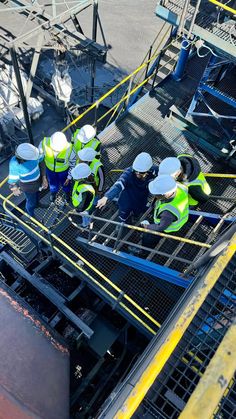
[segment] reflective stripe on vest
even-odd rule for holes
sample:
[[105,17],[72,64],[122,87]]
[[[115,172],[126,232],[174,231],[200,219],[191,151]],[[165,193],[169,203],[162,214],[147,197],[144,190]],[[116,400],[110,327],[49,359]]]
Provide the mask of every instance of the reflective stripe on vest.
[[72,150],[72,144],[68,144],[67,148],[58,153],[55,158],[54,152],[50,146],[50,138],[46,136],[43,140],[42,145],[43,150],[45,158],[44,157],[45,163],[47,168],[54,172],[62,172],[68,169],[69,165],[69,160]]
[[201,172],[195,180],[188,182],[184,182],[185,185],[189,187],[192,186],[200,186],[203,192],[208,195],[211,193],[211,189],[210,186],[206,180],[205,177],[202,172]]
[[93,197],[91,201],[86,209],[83,210],[86,211],[87,211],[92,207],[95,196],[95,191],[92,185],[87,184],[79,183],[79,181],[76,181],[73,188],[72,197],[72,202],[74,207],[78,207],[82,201],[82,197],[83,193],[88,192],[92,193],[93,195]]
[[101,161],[98,159],[94,159],[90,164],[90,166],[89,164],[91,170],[94,175],[95,183],[97,187],[99,183],[99,178],[97,174],[98,172],[99,167],[103,166],[102,165]]
[[177,220],[172,223],[168,228],[163,231],[166,232],[174,232],[180,230],[183,225],[187,222],[189,215],[188,192],[187,188],[185,186],[178,183],[176,194],[172,201],[167,203],[161,203],[161,201],[157,201],[154,212],[154,221],[156,224],[160,222],[160,218],[158,218],[163,211],[168,211],[177,217]]
[[99,153],[101,152],[96,150],[100,144],[100,142],[99,140],[95,138],[91,139],[88,143],[85,144],[81,142],[82,141],[76,139],[77,134],[79,134],[80,129],[77,129],[73,135],[72,140],[73,147],[76,154],[82,149],[87,147],[91,147],[92,148],[96,151],[97,151],[97,154],[101,154]]

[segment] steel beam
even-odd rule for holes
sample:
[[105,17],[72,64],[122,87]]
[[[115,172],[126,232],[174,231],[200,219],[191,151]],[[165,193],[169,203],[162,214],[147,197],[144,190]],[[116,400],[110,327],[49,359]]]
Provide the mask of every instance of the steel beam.
[[27,102],[31,94],[33,83],[34,78],[36,73],[40,55],[40,53],[42,46],[44,38],[44,31],[40,32],[38,38],[37,43],[33,57],[31,66],[30,73],[27,85],[26,93],[25,97]]
[[34,144],[34,141],[31,128],[31,125],[28,112],[26,99],[25,96],[22,84],[20,72],[18,64],[16,52],[14,47],[13,45],[10,49],[11,59],[12,57],[12,63],[16,77],[17,84],[20,98],[25,121],[28,134],[29,140],[31,144]]

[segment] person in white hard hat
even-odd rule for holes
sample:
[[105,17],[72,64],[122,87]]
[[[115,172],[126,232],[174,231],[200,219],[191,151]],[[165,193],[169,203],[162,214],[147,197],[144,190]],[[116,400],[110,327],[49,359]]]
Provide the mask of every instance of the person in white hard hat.
[[[154,223],[150,224],[144,221],[140,224],[148,231],[149,230],[158,232],[173,233],[179,231],[188,220],[189,214],[188,191],[187,187],[175,181],[174,178],[169,175],[160,175],[150,182],[148,187],[150,192],[154,197],[155,201],[154,210]],[[158,243],[160,236],[147,233],[143,234],[142,245],[146,247],[153,247]]]
[[45,165],[41,163],[44,158],[40,158],[38,149],[30,143],[23,143],[16,147],[15,156],[11,158],[9,165],[9,173],[8,182],[10,189],[15,196],[19,196],[23,191],[26,199],[25,211],[31,216],[34,217],[34,211],[36,207],[44,207],[46,206],[39,202],[39,188],[46,189],[48,185],[45,173]]
[[75,154],[72,150],[72,144],[68,142],[66,136],[61,132],[56,132],[50,137],[45,137],[41,142],[39,146],[40,154],[44,156],[44,159],[46,167],[46,174],[49,182],[50,192],[50,198],[51,202],[54,202],[58,191],[61,186],[64,192],[66,200],[70,203],[71,179],[70,170],[75,164],[76,158]]
[[[73,187],[72,196],[72,201],[73,205],[76,209],[77,212],[82,212],[90,214],[93,208],[93,204],[96,192],[94,186],[94,176],[88,164],[84,163],[79,163],[71,170],[71,174],[75,182]],[[82,226],[87,227],[91,218],[82,215]]]
[[201,170],[200,164],[196,158],[188,154],[182,154],[176,157],[170,157],[166,158],[160,163],[159,170],[159,174],[167,174],[173,176],[177,181],[182,183],[188,186],[189,196],[189,205],[197,205],[198,202],[203,203],[209,200],[209,196],[211,192],[211,189],[203,174]]
[[91,169],[92,173],[93,173],[96,187],[96,196],[95,200],[97,200],[99,195],[102,193],[104,187],[105,179],[105,175],[103,165],[101,161],[101,160],[96,158],[97,153],[96,152],[93,148],[89,147],[80,150],[77,154],[78,158],[77,162],[80,163],[84,162],[88,164]]
[[96,151],[97,156],[101,155],[100,154],[101,143],[96,137],[96,132],[95,128],[91,125],[85,125],[81,128],[76,130],[72,137],[71,142],[73,145],[74,150],[76,154],[82,149],[87,147],[92,148]]
[[149,182],[157,176],[158,171],[158,167],[154,165],[150,154],[143,152],[138,154],[134,161],[132,166],[125,170],[118,180],[114,184],[97,203],[97,208],[103,208],[108,202],[118,198],[119,216],[119,220],[126,223],[131,216],[137,218],[145,212],[149,193],[148,186]]

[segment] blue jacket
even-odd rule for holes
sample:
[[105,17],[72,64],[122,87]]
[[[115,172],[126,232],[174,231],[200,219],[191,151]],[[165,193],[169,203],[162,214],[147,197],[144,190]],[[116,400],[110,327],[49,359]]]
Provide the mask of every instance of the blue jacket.
[[39,164],[40,160],[41,159],[37,160],[26,161],[20,164],[15,156],[11,158],[9,165],[9,177],[8,182],[9,184],[13,184],[19,182],[26,183],[35,181],[39,179],[40,177],[40,171]]
[[155,165],[153,165],[149,172],[148,176],[143,180],[137,178],[132,168],[132,167],[127,168],[122,174],[119,178],[109,190],[105,193],[105,197],[109,200],[119,197],[119,201],[118,202],[120,207],[130,207],[136,209],[144,210],[146,206],[149,193],[148,186],[149,182],[155,178],[158,174],[158,167]]

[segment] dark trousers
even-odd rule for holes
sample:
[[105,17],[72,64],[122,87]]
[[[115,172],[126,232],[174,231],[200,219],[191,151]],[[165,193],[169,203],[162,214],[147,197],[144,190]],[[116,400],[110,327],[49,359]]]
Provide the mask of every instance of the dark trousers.
[[25,210],[30,216],[34,217],[34,211],[38,204],[39,198],[39,193],[38,191],[36,192],[24,192],[26,199]]
[[60,187],[61,186],[62,186],[63,190],[66,194],[70,192],[71,186],[71,182],[66,186],[64,186],[64,184],[67,178],[68,174],[68,170],[61,172],[54,172],[46,168],[46,174],[48,179],[50,190],[51,193],[55,194],[59,191]]
[[143,235],[142,242],[142,246],[149,248],[155,248],[158,243],[162,237],[160,236],[149,233],[144,233]]

